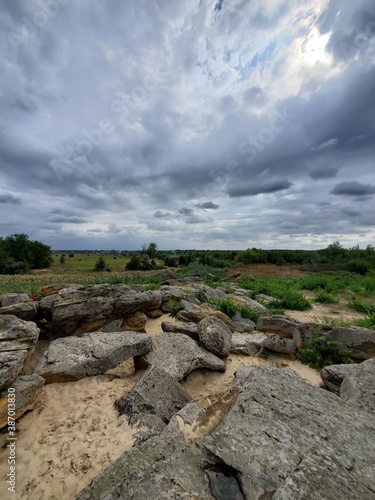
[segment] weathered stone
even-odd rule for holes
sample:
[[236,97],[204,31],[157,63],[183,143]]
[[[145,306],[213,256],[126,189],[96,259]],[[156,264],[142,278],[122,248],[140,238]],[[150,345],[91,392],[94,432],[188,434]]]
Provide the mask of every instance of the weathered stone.
[[242,318],[241,314],[238,310],[236,312],[232,319],[234,326],[235,332],[239,333],[243,333],[252,331],[256,328],[256,324],[251,320],[247,318]]
[[334,365],[326,367],[321,371],[321,377],[327,388],[342,398],[347,404],[361,408],[374,414],[375,412],[375,357],[358,364],[354,365]]
[[248,334],[234,333],[232,337],[232,346],[230,352],[234,354],[242,354],[250,356],[256,355],[261,351],[263,343],[266,338],[266,335],[262,333]]
[[213,306],[208,304],[200,305],[193,304],[184,300],[181,300],[180,305],[183,308],[177,314],[177,319],[181,321],[191,322],[198,323],[206,317],[211,315],[215,316],[223,321],[230,328],[233,333],[234,327],[232,320],[226,315]]
[[229,299],[229,296],[225,293],[217,289],[214,289],[206,285],[203,285],[199,287],[199,300],[202,302],[207,302],[225,300]]
[[191,397],[175,378],[160,367],[152,367],[147,370],[143,376],[131,390],[115,401],[115,407],[120,414],[127,414],[130,425],[138,422],[139,417],[145,414],[157,415],[163,422],[168,423],[172,416],[191,401]]
[[208,316],[198,323],[198,333],[200,342],[207,351],[211,352],[220,357],[227,357],[232,346],[232,332],[226,324],[215,316]]
[[146,332],[147,317],[145,313],[138,311],[128,316],[127,316],[123,322],[121,330],[128,331]]
[[157,309],[149,311],[146,314],[147,317],[156,319],[157,318],[161,317],[164,314],[162,310],[160,309]]
[[271,315],[269,316],[261,316],[258,321],[257,325],[257,329],[263,331],[276,334],[288,338],[293,338],[297,333],[298,335],[300,323],[296,320],[280,315]]
[[36,368],[35,373],[43,376],[47,383],[73,381],[89,376],[102,374],[129,358],[146,354],[153,346],[149,335],[137,332],[92,332],[79,337],[68,337],[55,340],[51,344]]
[[144,285],[140,284],[134,284],[129,286],[130,290],[137,292],[144,292],[145,290],[145,289]]
[[[327,391],[308,385],[291,370],[260,367],[245,367],[237,372],[234,393],[225,395],[228,401],[220,400],[212,402],[190,403],[174,416],[164,431],[140,446],[125,453],[92,481],[78,496],[78,500],[88,500],[133,498],[136,491],[137,498],[195,498],[203,499],[218,498],[225,500],[234,498],[291,500],[334,499],[339,498],[373,500],[375,488],[374,459],[375,426],[369,412],[349,405]],[[231,497],[225,489],[230,484]]]
[[[254,310],[259,312],[262,316],[266,315],[266,316],[270,314],[267,308],[262,304],[246,296],[239,295],[235,293],[232,298],[235,305],[249,308],[250,310]],[[247,293],[248,295],[248,290]]]
[[33,302],[31,298],[26,294],[9,293],[7,294],[0,295],[0,308],[2,307],[6,307],[26,302]]
[[21,371],[25,363],[31,356],[37,342],[39,335],[39,330],[34,323],[22,320],[10,315],[0,316],[0,390],[5,387],[10,385],[17,377]]
[[16,420],[22,416],[27,411],[33,410],[39,402],[42,396],[42,388],[44,384],[44,379],[38,375],[20,376],[11,384],[12,391],[8,393],[8,388],[0,392],[0,429],[4,427],[8,424],[8,412],[10,407],[8,405],[9,401],[8,394],[14,395],[14,410],[12,406],[10,416]]
[[11,305],[5,306],[0,308],[0,315],[13,315],[23,320],[28,321],[35,321],[38,317],[38,303],[30,300],[26,302],[21,302],[15,303]]
[[256,300],[259,301],[260,301],[264,304],[268,304],[276,300],[276,298],[268,295],[266,294],[261,294],[263,293],[256,295]]
[[172,376],[178,380],[182,379],[189,373],[195,369],[202,368],[219,371],[225,371],[226,366],[224,362],[213,354],[200,347],[197,343],[187,336],[174,333],[165,332],[152,338],[152,350],[141,358],[150,366],[155,366],[163,369]]
[[161,324],[162,330],[165,332],[177,333],[186,335],[196,341],[199,341],[198,328],[197,324],[193,323],[183,322],[173,322],[163,321]]
[[77,284],[59,283],[61,284],[52,284],[42,287],[41,292],[43,296],[44,297],[45,297],[56,294],[61,290],[65,288],[69,288],[73,287],[82,286]]
[[163,300],[161,305],[160,308],[163,313],[170,313],[173,311],[173,307],[174,305],[172,300],[170,299],[165,299],[167,300]]
[[326,336],[331,340],[339,342],[338,346],[345,350],[349,350],[352,358],[359,360],[366,360],[375,357],[375,331],[359,327],[333,327],[331,331],[327,332]]
[[290,339],[281,337],[271,334],[272,335],[267,335],[263,342],[263,348],[276,352],[286,354],[295,354],[297,347],[294,341]]

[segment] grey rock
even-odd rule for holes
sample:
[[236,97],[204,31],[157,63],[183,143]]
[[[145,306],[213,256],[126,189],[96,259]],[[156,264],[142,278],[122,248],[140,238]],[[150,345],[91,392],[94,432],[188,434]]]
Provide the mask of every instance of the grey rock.
[[229,354],[232,344],[232,332],[226,324],[218,318],[214,316],[208,316],[198,323],[198,333],[200,342],[207,351],[211,352],[220,357],[225,357]]
[[120,414],[126,414],[131,425],[137,423],[139,417],[145,414],[157,415],[163,422],[168,423],[174,414],[191,401],[191,397],[175,378],[160,367],[152,367],[147,370],[143,376],[132,389],[123,396],[115,401],[115,407]]
[[244,296],[237,293],[233,294],[233,299],[234,303],[238,306],[246,307],[252,310],[258,311],[262,316],[266,316],[270,314],[267,308],[262,304],[252,299],[247,296],[249,291],[247,290],[247,294]]
[[258,354],[261,350],[263,345],[264,340],[266,339],[266,335],[262,333],[248,334],[234,333],[232,337],[232,346],[230,352],[234,354],[242,354],[246,355],[251,356]]
[[146,314],[147,317],[152,318],[158,318],[164,315],[163,311],[160,309],[153,309],[155,310],[148,311]]
[[26,294],[9,293],[7,294],[0,295],[0,308],[22,303],[27,302],[33,302],[31,298]]
[[256,296],[256,300],[259,301],[260,301],[265,304],[269,304],[269,303],[274,301],[277,299],[274,297],[270,296],[266,294],[259,294]]
[[47,383],[73,381],[89,376],[99,375],[116,366],[127,359],[145,354],[152,348],[152,342],[150,336],[144,333],[132,332],[90,332],[81,337],[68,337],[58,339],[52,342],[36,368],[35,373],[43,376]]
[[173,310],[173,301],[170,299],[164,299],[161,304],[160,308],[163,313],[171,313]]
[[375,414],[375,358],[372,358],[359,364],[347,365],[332,365],[324,368],[321,372],[321,377],[327,389],[338,395],[348,404],[368,411]]
[[26,302],[20,302],[16,303],[6,306],[0,307],[0,315],[13,315],[23,320],[28,321],[36,321],[39,312],[38,303],[33,301],[28,301]]
[[206,285],[203,285],[199,287],[199,300],[202,302],[207,302],[225,300],[229,298],[229,296],[225,293],[217,289],[214,289]]
[[202,304],[200,305],[194,304],[183,299],[180,302],[180,306],[182,309],[177,314],[177,319],[181,321],[189,322],[198,323],[206,317],[213,315],[217,317],[221,320],[228,325],[232,332],[234,331],[234,326],[232,320],[225,314],[218,310],[218,308],[209,304]]
[[173,322],[163,321],[161,324],[162,330],[165,332],[177,333],[186,335],[196,341],[199,341],[198,328],[197,324],[190,322]]
[[292,340],[287,338],[283,338],[276,335],[270,334],[272,335],[267,335],[263,342],[263,347],[269,350],[280,353],[287,354],[294,354],[297,348],[296,343]]
[[200,347],[197,343],[187,336],[174,333],[165,332],[152,338],[152,350],[141,359],[149,366],[155,366],[163,369],[172,376],[178,380],[182,380],[186,375],[195,369],[202,368],[219,371],[225,371],[226,366],[224,362],[213,354]]
[[280,315],[272,315],[268,316],[261,316],[258,321],[257,326],[259,330],[271,333],[274,333],[281,336],[289,338],[294,338],[295,335],[299,333],[299,329],[300,323],[296,320]]
[[18,419],[26,412],[34,409],[41,399],[42,395],[42,388],[44,384],[44,379],[37,375],[32,375],[26,376],[20,376],[11,384],[12,392],[15,396],[14,408],[8,408],[8,390],[6,389],[0,392],[0,429],[8,425],[8,409],[14,412],[10,416],[16,420]]
[[255,322],[247,318],[242,318],[241,314],[238,310],[236,312],[232,319],[234,326],[235,332],[239,333],[243,333],[253,331],[256,327],[256,326]]
[[[209,406],[198,403],[190,403],[174,416],[163,432],[124,454],[96,477],[78,496],[78,500],[87,500],[135,498],[188,498],[211,499],[215,490],[216,499],[243,498],[254,500],[273,498],[277,500],[350,499],[373,500],[375,488],[374,459],[375,426],[369,412],[351,406],[327,391],[308,385],[291,370],[260,367],[245,367],[237,371],[233,396],[226,404],[219,399]],[[197,438],[189,439],[185,430],[189,426]],[[222,487],[230,484],[230,498]]]
[[358,360],[366,360],[375,357],[375,331],[364,328],[356,327],[333,327],[331,331],[327,332],[326,336],[331,340],[337,341],[342,349],[350,351],[351,357]]
[[9,385],[17,378],[26,362],[31,356],[33,352],[39,336],[39,330],[35,323],[23,320],[11,315],[0,316],[0,390]]

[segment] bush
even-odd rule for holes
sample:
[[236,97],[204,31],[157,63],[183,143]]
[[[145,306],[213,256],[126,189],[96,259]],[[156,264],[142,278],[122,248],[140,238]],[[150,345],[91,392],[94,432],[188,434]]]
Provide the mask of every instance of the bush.
[[351,272],[353,272],[361,275],[365,275],[369,272],[371,268],[369,264],[364,260],[360,259],[356,259],[349,261],[346,265],[346,269]]
[[95,271],[100,272],[105,270],[107,266],[107,265],[103,256],[100,256],[96,262],[94,269]]
[[319,303],[326,304],[333,304],[338,302],[338,301],[334,295],[323,290],[318,290],[316,293],[314,301]]
[[353,362],[350,357],[350,351],[341,350],[337,348],[338,342],[332,341],[323,336],[319,336],[315,335],[311,344],[305,344],[297,350],[296,357],[301,362],[319,370],[327,366],[337,364],[349,364]]

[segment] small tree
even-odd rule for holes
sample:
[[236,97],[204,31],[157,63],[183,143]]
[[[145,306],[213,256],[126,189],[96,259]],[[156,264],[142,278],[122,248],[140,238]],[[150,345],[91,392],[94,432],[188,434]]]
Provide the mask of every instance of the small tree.
[[60,259],[60,263],[62,266],[65,262],[65,255],[63,254],[61,254]]
[[96,271],[100,272],[105,270],[107,266],[107,265],[103,256],[100,256],[96,262],[94,269]]
[[146,250],[146,252],[150,259],[155,259],[157,252],[157,244],[153,242],[149,243],[148,247]]

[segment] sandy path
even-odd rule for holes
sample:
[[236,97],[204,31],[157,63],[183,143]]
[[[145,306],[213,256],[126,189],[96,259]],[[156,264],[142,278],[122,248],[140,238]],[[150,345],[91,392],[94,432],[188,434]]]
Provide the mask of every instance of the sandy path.
[[[125,417],[119,417],[113,405],[115,400],[133,387],[142,375],[142,371],[134,372],[133,360],[128,360],[106,374],[101,376],[86,378],[77,382],[61,384],[50,384],[44,387],[44,397],[38,409],[25,415],[18,422],[16,494],[6,492],[5,475],[0,478],[2,499],[31,500],[71,500],[104,468],[133,445],[132,431],[129,427]],[[283,367],[289,365],[304,378],[314,385],[319,385],[320,378],[317,372],[295,361],[291,361],[275,355],[266,359],[232,354],[227,361],[227,369],[225,373],[219,373],[206,370],[197,370],[190,374],[182,384],[195,400],[220,391],[231,385],[234,379],[234,373],[239,367],[250,364]],[[146,331],[153,336],[161,333],[161,322],[165,320],[174,321],[170,316],[166,315],[159,318],[148,320]],[[1,471],[9,470],[7,463],[8,449],[0,448]],[[39,347],[38,356],[46,348],[44,344]],[[5,432],[0,437],[0,444],[4,444]]]

